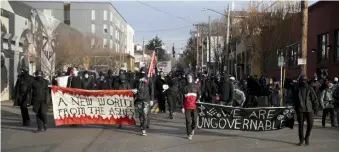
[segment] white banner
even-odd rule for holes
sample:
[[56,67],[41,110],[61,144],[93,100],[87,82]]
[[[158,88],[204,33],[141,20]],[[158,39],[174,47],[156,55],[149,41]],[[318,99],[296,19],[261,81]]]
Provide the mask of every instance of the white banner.
[[52,88],[52,92],[53,112],[56,125],[73,124],[114,124],[135,125],[135,121],[134,117],[135,113],[134,100],[133,94],[131,90],[118,90],[96,91],[91,91],[78,89],[66,88],[54,86]]

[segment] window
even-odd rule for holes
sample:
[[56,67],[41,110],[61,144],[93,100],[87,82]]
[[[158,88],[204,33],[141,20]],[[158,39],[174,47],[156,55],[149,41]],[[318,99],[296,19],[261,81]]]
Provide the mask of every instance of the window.
[[113,36],[113,26],[110,26],[110,35]]
[[104,10],[103,16],[104,20],[107,20],[107,10]]
[[64,23],[68,25],[70,25],[70,4],[68,3],[69,4],[64,4]]
[[110,12],[110,21],[113,22],[113,12]]
[[113,47],[113,40],[110,40],[110,49],[114,48]]
[[318,62],[320,62],[327,61],[329,58],[329,34],[327,33],[325,34],[319,35],[318,38]]
[[335,34],[334,37],[335,35],[335,40],[334,38],[335,41],[334,46],[335,52],[334,50],[335,54],[335,60],[338,61],[339,61],[339,29],[337,30],[336,30],[334,34]]
[[47,16],[52,16],[52,10],[50,9],[43,9],[44,14]]
[[93,49],[95,45],[95,39],[93,38],[91,38],[91,45]]
[[92,20],[95,20],[95,10],[92,10],[91,15]]
[[107,34],[108,32],[107,25],[105,23],[103,26],[103,30],[104,34]]
[[92,34],[95,34],[95,24],[91,24],[91,28]]
[[103,48],[106,48],[107,46],[107,39],[104,38],[103,41]]
[[286,56],[288,60],[287,62],[289,67],[296,67],[298,64],[298,59],[301,58],[301,54],[300,43],[296,43],[296,44],[291,45],[287,47],[287,54]]
[[115,39],[118,40],[119,40],[119,32],[117,30],[115,33]]

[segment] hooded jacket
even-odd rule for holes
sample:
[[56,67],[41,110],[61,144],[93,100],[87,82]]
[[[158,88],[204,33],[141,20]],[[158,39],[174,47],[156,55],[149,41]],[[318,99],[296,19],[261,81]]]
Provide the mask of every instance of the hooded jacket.
[[221,102],[222,101],[228,103],[232,102],[234,97],[233,98],[234,94],[234,88],[233,84],[229,81],[227,76],[225,75],[223,80],[218,84],[218,94]]
[[193,82],[192,83],[188,83],[184,89],[183,91],[184,95],[184,101],[183,106],[185,110],[192,110],[196,109],[196,103],[199,98],[201,93],[200,94],[200,90],[197,84]]

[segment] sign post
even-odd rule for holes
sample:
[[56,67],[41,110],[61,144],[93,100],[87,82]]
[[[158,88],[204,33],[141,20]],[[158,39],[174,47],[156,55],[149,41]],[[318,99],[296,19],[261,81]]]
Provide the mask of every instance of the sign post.
[[[282,92],[283,85],[282,87],[283,81],[283,71],[284,61],[284,57],[283,56],[279,56],[278,61],[278,66],[280,66],[280,84],[281,88],[280,91],[280,95],[283,96],[283,90]],[[280,106],[283,106],[283,98],[280,98]]]

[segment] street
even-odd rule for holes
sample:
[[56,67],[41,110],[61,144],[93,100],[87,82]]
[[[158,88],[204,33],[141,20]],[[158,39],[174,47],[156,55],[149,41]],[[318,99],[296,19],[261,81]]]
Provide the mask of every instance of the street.
[[310,141],[311,146],[295,146],[298,141],[297,130],[297,125],[293,130],[289,129],[285,129],[277,131],[259,132],[247,132],[227,130],[197,130],[193,140],[188,140],[186,136],[184,115],[176,112],[174,120],[167,119],[167,114],[153,114],[151,121],[151,129],[148,130],[148,135],[144,137],[140,135],[140,131],[138,127],[134,126],[125,126],[121,129],[114,126],[106,125],[86,125],[75,127],[63,126],[55,127],[50,107],[49,118],[49,129],[45,132],[37,134],[33,132],[36,130],[36,122],[34,114],[30,108],[31,122],[31,127],[21,127],[21,118],[19,108],[11,106],[10,102],[3,102],[1,106],[1,151],[6,152],[82,152],[139,152],[143,151],[148,152],[171,152],[180,151],[193,152],[214,151],[219,152],[223,151],[232,152],[245,152],[249,151],[254,152],[268,152],[289,151],[293,152],[297,151],[302,152],[337,152],[339,148],[339,133],[338,129],[330,128],[323,128],[316,122]]

